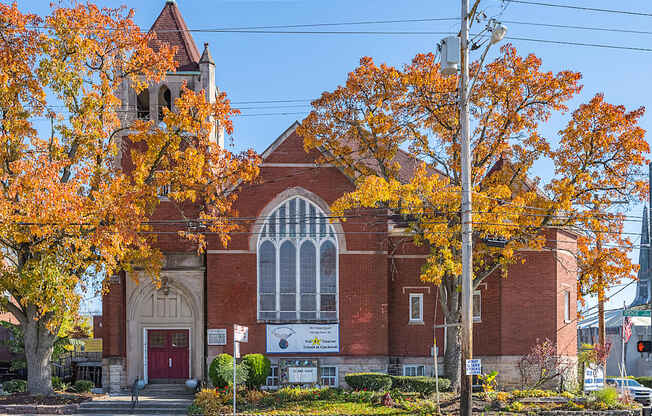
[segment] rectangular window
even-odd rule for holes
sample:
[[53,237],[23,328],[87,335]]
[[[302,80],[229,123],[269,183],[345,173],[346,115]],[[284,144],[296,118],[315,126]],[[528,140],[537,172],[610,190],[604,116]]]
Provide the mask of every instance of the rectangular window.
[[483,320],[481,319],[482,313],[482,300],[481,291],[479,290],[475,290],[473,296],[473,321],[476,322],[480,322]]
[[409,322],[423,322],[423,294],[410,294],[409,297]]
[[320,367],[321,375],[321,386],[323,387],[327,386],[328,387],[337,387],[338,384],[337,379],[337,367]]
[[406,376],[424,376],[425,370],[425,366],[423,365],[404,365],[403,368],[403,375]]
[[169,196],[171,189],[171,187],[168,183],[167,185],[163,185],[159,187],[157,191],[158,193],[158,197],[162,198],[166,198]]
[[266,382],[266,386],[269,387],[274,388],[279,386],[279,379],[278,370],[279,370],[278,366],[271,366],[270,371],[270,375],[267,377]]
[[564,319],[566,323],[570,322],[570,291],[566,290],[564,290]]

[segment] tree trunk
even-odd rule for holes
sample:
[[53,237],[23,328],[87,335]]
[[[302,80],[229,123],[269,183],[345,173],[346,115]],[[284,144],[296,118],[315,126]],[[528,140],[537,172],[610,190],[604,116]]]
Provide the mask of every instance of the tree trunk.
[[461,327],[450,327],[447,329],[446,350],[444,360],[445,368],[447,377],[450,379],[452,391],[458,392],[460,388],[461,374]]
[[[451,387],[452,391],[459,392],[461,379],[461,326],[449,326],[446,331],[446,348],[444,358],[444,363],[446,375],[451,380]],[[440,300],[442,308],[445,314],[447,324],[459,324],[461,321],[461,310],[460,294],[456,289],[457,280],[442,282],[446,294]]]
[[44,321],[35,319],[34,316],[28,316],[25,322],[22,322],[24,338],[24,345],[27,367],[27,388],[28,392],[34,395],[49,395],[53,393],[51,375],[51,366],[50,362],[55,338],[45,326]]

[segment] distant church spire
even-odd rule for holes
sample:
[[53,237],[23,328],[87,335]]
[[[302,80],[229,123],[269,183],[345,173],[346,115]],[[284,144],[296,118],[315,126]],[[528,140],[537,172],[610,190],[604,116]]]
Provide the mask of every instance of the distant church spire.
[[[650,246],[650,233],[648,216],[649,214],[647,207],[644,207],[642,222],[641,237],[639,256],[639,267],[637,286],[635,299],[630,306],[635,306],[650,303],[650,285],[652,281],[652,274],[650,268],[650,262],[652,258],[651,253],[652,249]],[[652,183],[652,162],[649,167],[649,183]],[[652,203],[652,189],[650,189],[650,200]]]

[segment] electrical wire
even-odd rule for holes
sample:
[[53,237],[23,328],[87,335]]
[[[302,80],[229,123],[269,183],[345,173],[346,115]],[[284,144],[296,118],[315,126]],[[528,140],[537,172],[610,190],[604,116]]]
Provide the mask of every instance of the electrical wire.
[[586,11],[600,12],[618,14],[641,16],[652,17],[652,13],[633,11],[610,9],[596,8],[581,6],[577,6],[551,3],[534,1],[526,0],[502,0],[508,3],[515,3],[532,5],[549,7],[571,9]]

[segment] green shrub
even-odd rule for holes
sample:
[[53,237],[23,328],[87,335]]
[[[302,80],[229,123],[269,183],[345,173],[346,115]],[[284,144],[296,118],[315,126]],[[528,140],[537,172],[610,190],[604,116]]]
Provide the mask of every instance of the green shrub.
[[4,391],[10,393],[15,393],[26,392],[27,388],[27,381],[18,379],[14,379],[4,382],[2,386]]
[[392,379],[390,375],[379,373],[350,373],[345,376],[345,380],[350,387],[355,390],[385,391],[389,390],[392,385]]
[[[437,391],[436,390],[437,385],[435,377],[411,376],[391,376],[392,384],[392,388],[404,392],[417,392],[424,396],[427,396]],[[450,380],[445,378],[439,378],[439,391],[449,391],[451,384]]]
[[79,393],[83,393],[90,392],[95,386],[94,382],[87,380],[77,380],[74,384],[74,390]]
[[249,389],[258,389],[267,382],[266,380],[270,373],[271,369],[271,364],[268,358],[261,354],[248,354],[243,357],[242,363],[247,369],[247,377],[246,384]]
[[64,383],[62,381],[60,377],[56,376],[52,376],[52,385],[53,389],[59,391],[63,390]]
[[652,377],[637,377],[634,379],[644,386],[650,388],[652,388]]
[[619,394],[617,389],[613,387],[606,387],[602,389],[592,393],[598,402],[602,402],[608,406],[611,407],[615,406],[618,402],[618,398]]
[[[209,377],[213,385],[218,388],[222,388],[233,385],[233,358],[228,354],[220,354],[212,361],[209,370]],[[248,370],[246,366],[241,363],[236,365],[236,382],[239,384],[243,384],[247,379]]]

